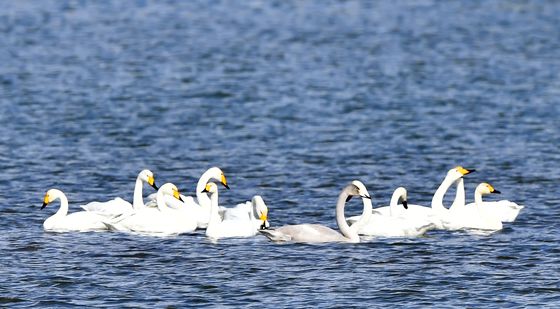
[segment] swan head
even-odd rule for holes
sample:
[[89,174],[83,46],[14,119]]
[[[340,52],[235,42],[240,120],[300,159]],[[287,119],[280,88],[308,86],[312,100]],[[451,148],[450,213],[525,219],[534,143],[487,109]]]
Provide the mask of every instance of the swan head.
[[205,193],[209,193],[212,194],[218,191],[218,188],[216,184],[212,182],[208,182],[210,183],[207,183],[203,191],[201,192]]
[[216,167],[211,167],[213,168],[208,169],[204,174],[208,175],[211,178],[215,179],[215,180],[220,182],[226,189],[230,189],[227,183],[227,180],[224,173],[220,168]]
[[476,192],[478,192],[482,195],[491,194],[500,194],[501,192],[497,190],[491,185],[488,183],[482,183],[478,185],[476,189]]
[[359,196],[363,198],[371,199],[371,197],[368,192],[366,187],[365,186],[362,182],[358,180],[354,180],[347,186],[345,190],[347,191],[348,195],[347,200],[346,198],[347,203],[352,197],[353,196]]
[[141,171],[138,176],[141,180],[147,183],[153,188],[156,190],[158,190],[158,188],[156,184],[155,185],[155,180],[153,172],[147,169],[145,169]]
[[64,195],[65,194],[61,191],[57,189],[51,189],[47,191],[43,199],[43,203],[40,209],[43,209],[50,203]]
[[448,177],[452,177],[454,179],[459,179],[464,176],[468,174],[472,173],[476,171],[475,169],[467,169],[461,166],[456,166],[448,171],[447,175]]
[[268,215],[268,208],[261,196],[257,195],[252,198],[252,203],[256,212],[258,218],[262,221],[267,221]]
[[171,183],[166,183],[160,187],[158,191],[165,195],[169,195],[174,197],[182,202],[184,202],[180,195],[178,188],[173,184]]
[[407,190],[403,187],[398,187],[394,192],[391,201],[391,203],[392,205],[394,200],[395,205],[402,203],[403,207],[406,209],[408,209],[407,197]]

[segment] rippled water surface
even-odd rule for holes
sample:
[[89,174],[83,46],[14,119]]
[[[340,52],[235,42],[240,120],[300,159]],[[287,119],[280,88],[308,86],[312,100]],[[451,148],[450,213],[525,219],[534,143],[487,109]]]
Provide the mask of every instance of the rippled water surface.
[[[415,306],[503,307],[560,306],[560,210],[560,5],[553,1],[382,1],[378,2],[334,1],[52,1],[2,1],[0,13],[0,270],[0,306],[108,306],[151,307],[204,305],[240,307]],[[232,189],[219,195],[223,205],[233,205],[261,193],[269,207],[271,225],[312,222],[335,227],[334,207],[339,190],[352,179],[362,179],[377,204],[387,204],[394,187],[407,186],[411,203],[426,205],[448,169],[459,164],[479,170],[465,179],[468,202],[477,183],[488,180],[507,198],[527,206],[515,222],[489,237],[457,232],[433,231],[419,239],[369,239],[357,245],[339,244],[313,245],[270,243],[264,236],[210,242],[202,232],[165,239],[117,233],[45,233],[41,223],[56,210],[58,202],[40,211],[43,194],[52,186],[67,192],[73,212],[83,203],[120,196],[132,200],[133,182],[139,170],[150,167],[160,183],[171,181],[192,195],[199,175],[213,165],[224,169]],[[347,214],[360,212],[359,201],[348,205]]]

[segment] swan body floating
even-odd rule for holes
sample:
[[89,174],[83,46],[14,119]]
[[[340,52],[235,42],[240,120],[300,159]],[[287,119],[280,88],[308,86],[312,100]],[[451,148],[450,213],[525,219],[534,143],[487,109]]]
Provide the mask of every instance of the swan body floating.
[[177,235],[194,231],[197,226],[197,220],[181,209],[173,209],[168,207],[165,202],[165,195],[172,196],[176,199],[181,200],[179,192],[176,186],[170,183],[167,183],[159,188],[156,198],[157,202],[157,208],[146,208],[128,215],[118,217],[111,221],[103,221],[110,229],[115,230],[133,232],[142,234],[166,236],[171,235]]
[[[340,232],[334,230],[323,225],[315,224],[310,224],[288,225],[275,229],[265,230],[260,230],[260,232],[273,241],[287,241],[309,243],[342,242],[347,242],[356,243],[360,242],[360,238],[356,230],[359,227],[370,219],[372,211],[371,199],[364,185],[359,180],[354,180],[342,190],[339,196],[336,207],[336,221],[339,228]],[[357,228],[350,228],[346,221],[344,214],[345,203],[353,196],[361,196],[364,206],[361,218],[355,223]]]
[[487,183],[480,183],[475,190],[475,204],[469,207],[465,205],[449,210],[449,216],[444,223],[445,228],[450,230],[465,229],[488,230],[495,231],[503,229],[502,221],[497,217],[492,215],[492,213],[487,213],[483,207],[482,195],[491,194],[499,194],[499,191],[495,190],[493,186]]
[[145,208],[142,189],[143,183],[147,183],[156,190],[159,190],[155,183],[154,175],[151,171],[146,169],[141,171],[138,175],[136,179],[133,197],[133,205],[121,198],[116,198],[106,202],[92,202],[85,205],[81,206],[84,210],[106,216],[115,216],[134,211],[138,211]]
[[[255,197],[251,206],[251,212],[247,211],[244,217],[236,217],[228,219],[222,219],[219,213],[218,198],[218,188],[216,184],[209,182],[203,191],[210,194],[211,206],[210,220],[206,229],[206,235],[211,238],[215,239],[231,237],[248,237],[255,236],[260,228],[265,227],[268,222],[267,219],[268,209],[261,197]],[[255,205],[254,209],[257,213],[253,214],[253,205]],[[256,214],[258,218],[255,217]]]
[[[385,206],[389,208],[389,214],[382,214],[374,209],[370,220],[361,226],[357,227],[357,231],[360,235],[389,237],[413,237],[422,235],[427,231],[437,226],[428,218],[424,216],[416,217],[407,213],[408,206],[407,199],[407,192],[405,188],[399,187],[393,193],[389,206]],[[351,217],[347,220],[352,227],[359,220],[360,216]]]
[[102,222],[103,217],[94,213],[83,211],[68,214],[68,199],[62,191],[55,189],[49,189],[44,197],[41,209],[45,208],[48,204],[58,199],[60,199],[61,204],[59,210],[53,215],[44,221],[43,226],[46,231],[64,232],[71,231],[95,231],[106,230],[107,228]]

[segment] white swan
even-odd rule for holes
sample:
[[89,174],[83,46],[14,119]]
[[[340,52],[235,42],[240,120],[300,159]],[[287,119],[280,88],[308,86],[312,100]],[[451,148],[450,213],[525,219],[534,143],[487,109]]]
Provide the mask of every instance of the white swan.
[[[206,228],[210,219],[210,213],[211,203],[210,199],[206,194],[202,192],[205,188],[207,183],[212,179],[219,182],[227,189],[229,189],[225,175],[221,169],[217,167],[210,168],[202,174],[197,183],[195,194],[196,194],[196,201],[193,197],[181,195],[181,199],[185,202],[179,202],[178,200],[169,197],[165,198],[165,202],[172,208],[179,208],[191,213],[190,216],[197,218],[197,224],[198,228]],[[155,201],[155,196],[151,195],[148,198],[152,200],[149,205],[153,206]]]
[[173,209],[166,206],[165,199],[165,195],[172,196],[176,199],[181,199],[179,192],[176,186],[170,183],[167,183],[160,187],[157,193],[157,208],[146,208],[133,213],[129,215],[124,215],[111,221],[107,220],[103,222],[112,230],[126,231],[144,234],[157,235],[175,235],[192,232],[197,228],[197,219],[190,217],[188,212],[186,212],[181,209]]
[[206,231],[206,235],[211,238],[215,239],[231,237],[250,237],[256,235],[258,231],[267,221],[267,208],[259,214],[259,218],[255,218],[252,211],[246,213],[246,218],[240,219],[225,219],[223,220],[219,214],[218,199],[218,189],[216,184],[209,182],[203,191],[210,193],[211,205],[211,210],[210,219]]
[[[405,188],[399,187],[394,192],[391,199],[389,207],[389,215],[382,214],[374,209],[370,220],[361,226],[355,228],[360,235],[388,237],[413,237],[422,235],[429,230],[435,228],[435,224],[428,218],[424,216],[415,217],[407,212],[408,207],[407,198],[407,192]],[[347,220],[353,229],[355,224],[359,220],[360,216],[349,217]]]
[[[449,210],[443,205],[443,199],[445,194],[454,183],[459,182],[456,196],[454,204],[457,205],[464,204],[464,186],[462,189],[462,177],[475,171],[474,169],[466,169],[461,166],[458,166],[449,170],[444,179],[434,194],[431,204],[431,207],[422,206],[420,205],[408,204],[407,215],[416,218],[427,218],[433,222],[437,229],[445,229],[442,221],[447,220]],[[384,215],[390,215],[390,207],[381,207],[375,210]]]
[[[519,214],[519,212],[525,207],[514,202],[507,200],[499,200],[501,201],[484,202],[478,206],[486,215],[491,216],[498,219],[502,222],[514,222]],[[466,208],[470,208],[476,206],[476,202],[474,203],[470,203],[466,205]]]
[[102,222],[103,217],[94,213],[83,211],[68,214],[68,199],[62,191],[55,189],[49,189],[45,195],[43,201],[42,210],[50,203],[59,198],[61,204],[59,209],[56,213],[45,220],[43,224],[44,230],[60,232],[71,231],[87,231],[106,230],[107,228]]
[[334,230],[323,225],[315,224],[310,224],[288,225],[275,229],[259,231],[273,241],[288,241],[310,243],[337,242],[349,242],[356,243],[360,242],[359,236],[355,229],[349,227],[345,219],[344,213],[345,203],[353,196],[361,196],[363,201],[363,213],[359,221],[356,223],[358,227],[366,222],[370,219],[372,208],[371,199],[365,187],[360,181],[354,180],[351,184],[347,185],[342,191],[339,196],[336,207],[336,221],[339,228],[340,232]]
[[473,206],[467,208],[465,205],[449,210],[449,215],[448,219],[444,224],[445,228],[450,230],[465,229],[490,230],[494,231],[501,230],[503,227],[501,220],[494,216],[487,214],[482,207],[483,203],[482,199],[482,195],[494,193],[495,194],[499,194],[500,192],[494,189],[494,187],[487,183],[480,183],[475,190],[475,202]]
[[[254,222],[256,229],[265,229],[270,227],[269,223],[267,219],[268,213],[268,208],[262,197],[260,195],[256,195],[251,199],[253,200],[238,204],[233,208],[227,208],[220,206],[219,209],[220,213],[220,217],[224,220],[254,220]],[[227,212],[222,210],[227,209]]]
[[121,198],[116,198],[106,202],[91,202],[85,205],[81,206],[81,208],[87,211],[96,213],[100,215],[109,216],[115,216],[133,211],[137,211],[145,208],[142,189],[144,182],[148,184],[155,189],[159,190],[155,183],[154,174],[149,170],[145,169],[139,173],[136,179],[133,197],[133,205]]

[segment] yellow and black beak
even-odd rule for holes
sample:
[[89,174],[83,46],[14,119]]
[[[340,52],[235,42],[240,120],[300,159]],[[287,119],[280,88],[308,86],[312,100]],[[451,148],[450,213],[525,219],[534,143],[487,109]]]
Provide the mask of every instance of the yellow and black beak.
[[155,183],[155,181],[154,176],[149,176],[148,179],[148,183],[150,186],[156,190],[158,190],[159,189]]
[[200,192],[205,193],[211,192],[210,191],[210,184],[207,184],[203,190]]
[[468,174],[472,173],[476,171],[475,169],[467,169],[460,166],[458,166],[457,169],[460,173],[464,176]]
[[501,192],[493,188],[495,187],[491,186],[490,187],[490,193],[495,194],[501,194]]
[[176,189],[173,190],[173,195],[174,197],[182,202],[184,202],[184,201],[181,197],[179,191]]
[[48,205],[50,201],[49,200],[49,195],[47,194],[44,196],[43,203],[40,209],[42,210],[44,208]]
[[227,182],[226,178],[224,174],[221,175],[221,179],[220,181],[223,186],[227,189],[229,190],[230,188],[227,184]]
[[401,202],[403,203],[402,204],[405,209],[408,209],[408,204],[406,200],[405,200]]

